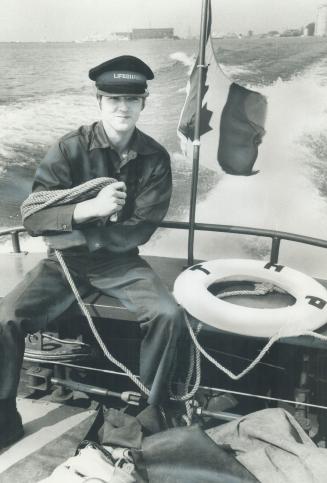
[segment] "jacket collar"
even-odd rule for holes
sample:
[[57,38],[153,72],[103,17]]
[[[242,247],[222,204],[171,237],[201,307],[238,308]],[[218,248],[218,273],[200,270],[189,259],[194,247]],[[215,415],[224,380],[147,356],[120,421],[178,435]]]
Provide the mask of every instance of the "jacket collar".
[[[113,148],[107,135],[104,128],[102,121],[99,121],[92,126],[93,128],[91,132],[90,150],[96,149]],[[150,146],[146,140],[144,134],[136,128],[131,139],[129,147],[129,152],[133,152],[137,154],[152,154],[157,152],[154,146]]]
[[91,150],[100,148],[101,149],[112,147],[105,131],[102,121],[101,121],[94,123],[91,127],[90,138],[91,136],[89,148],[91,152]]

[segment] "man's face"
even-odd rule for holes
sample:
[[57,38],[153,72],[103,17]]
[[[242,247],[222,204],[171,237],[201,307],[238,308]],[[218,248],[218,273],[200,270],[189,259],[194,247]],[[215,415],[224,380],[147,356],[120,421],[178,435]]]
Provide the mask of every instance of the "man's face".
[[103,96],[101,99],[100,106],[103,123],[117,132],[127,132],[134,129],[135,125],[139,118],[143,105],[143,101],[141,97],[133,96],[127,96],[111,97]]

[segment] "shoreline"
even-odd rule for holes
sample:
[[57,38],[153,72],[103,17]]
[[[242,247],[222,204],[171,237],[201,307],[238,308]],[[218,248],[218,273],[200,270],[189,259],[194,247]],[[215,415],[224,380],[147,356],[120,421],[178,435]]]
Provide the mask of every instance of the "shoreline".
[[217,59],[220,63],[228,65],[238,65],[249,68],[248,72],[241,73],[237,76],[239,81],[260,86],[268,85],[274,82],[279,78],[283,80],[289,80],[293,77],[302,73],[309,67],[319,61],[327,58],[327,37],[277,37],[255,38],[250,37],[241,39],[214,39],[213,44]]

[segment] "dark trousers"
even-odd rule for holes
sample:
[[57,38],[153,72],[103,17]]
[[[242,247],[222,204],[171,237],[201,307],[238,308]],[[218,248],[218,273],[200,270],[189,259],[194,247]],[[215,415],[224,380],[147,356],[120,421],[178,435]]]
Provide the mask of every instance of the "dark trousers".
[[[93,254],[85,253],[65,254],[64,258],[81,295],[85,295],[90,289],[90,285],[104,293],[118,298],[130,311],[134,312],[141,323],[142,338],[140,360],[140,373],[141,381],[152,390],[148,399],[149,404],[158,404],[166,397],[167,383],[173,364],[177,343],[185,329],[184,314],[169,291],[147,263],[137,255],[111,255],[103,250]],[[76,299],[54,254],[48,258],[43,260],[31,271],[27,274],[22,282],[2,300],[0,307],[0,399],[16,397],[24,350],[25,335],[43,329],[66,310]]]

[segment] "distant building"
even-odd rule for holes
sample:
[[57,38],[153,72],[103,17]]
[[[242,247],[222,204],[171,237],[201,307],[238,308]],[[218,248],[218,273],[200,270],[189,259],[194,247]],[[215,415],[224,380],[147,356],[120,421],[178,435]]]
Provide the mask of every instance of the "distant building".
[[304,27],[304,36],[313,36],[315,32],[315,24],[316,23],[312,22],[308,24]]
[[130,40],[131,36],[131,32],[115,32],[113,35],[113,37],[117,40]]
[[279,35],[282,37],[294,37],[301,36],[302,34],[302,30],[300,29],[289,29],[287,30],[286,30]]
[[211,33],[211,37],[214,39],[221,39],[225,37],[225,34],[220,32],[215,32],[215,31]]
[[318,7],[316,24],[315,33],[316,36],[326,36],[327,34],[327,4],[325,4]]
[[98,33],[93,33],[82,39],[81,43],[82,42],[102,42],[108,39],[102,34]]
[[174,28],[137,28],[132,30],[131,35],[131,40],[146,39],[172,39],[176,38],[174,35]]
[[239,38],[239,35],[237,33],[233,32],[227,32],[229,33],[225,33],[224,37],[227,38]]

